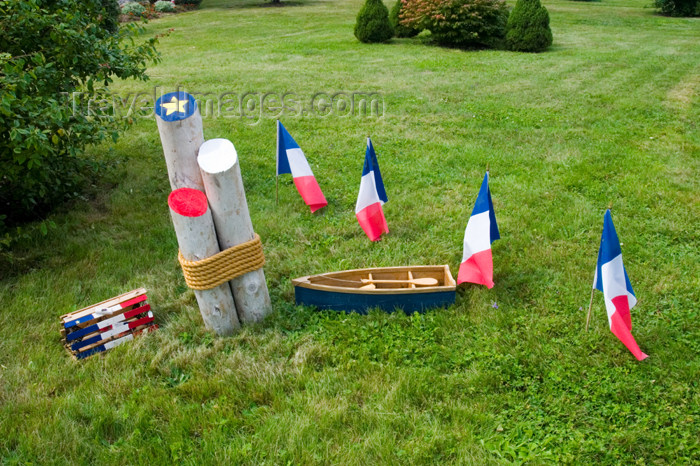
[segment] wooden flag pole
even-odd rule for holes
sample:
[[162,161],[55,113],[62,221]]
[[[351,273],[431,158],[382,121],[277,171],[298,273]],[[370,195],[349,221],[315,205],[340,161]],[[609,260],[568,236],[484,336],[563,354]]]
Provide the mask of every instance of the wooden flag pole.
[[[237,153],[232,143],[225,139],[213,139],[205,142],[200,148],[198,161],[210,207],[219,244],[223,251],[254,239],[255,235],[248,208]],[[232,279],[230,284],[239,318],[242,323],[251,323],[260,321],[273,311],[263,269],[259,268]]]
[[591,294],[591,296],[587,315],[585,331],[587,332],[589,327],[590,320],[594,295],[596,289],[594,288],[593,287]]
[[279,204],[279,156],[280,134],[280,121],[278,120],[276,121],[277,135],[276,162],[276,206],[280,205]]

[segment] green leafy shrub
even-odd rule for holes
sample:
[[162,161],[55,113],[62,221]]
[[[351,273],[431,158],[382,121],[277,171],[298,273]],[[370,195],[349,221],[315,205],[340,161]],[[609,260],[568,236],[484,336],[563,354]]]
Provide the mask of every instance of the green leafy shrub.
[[[57,204],[80,193],[82,183],[91,175],[88,169],[96,163],[82,157],[85,147],[102,141],[109,136],[115,140],[125,121],[95,110],[96,102],[111,101],[106,87],[114,77],[146,79],[145,69],[148,62],[157,58],[154,38],[140,44],[131,41],[142,30],[132,24],[112,31],[110,15],[103,0],[4,0],[0,5],[0,100],[0,237],[22,222],[38,218]],[[84,105],[93,101],[92,110]]]
[[157,12],[174,12],[175,8],[172,2],[163,0],[162,0],[155,2],[154,7]]
[[495,47],[499,45],[505,34],[505,29],[508,17],[508,10],[504,0],[406,0],[403,9],[402,18],[402,24],[408,27],[430,30],[433,39],[440,45],[458,47]]
[[540,0],[518,0],[508,19],[506,30],[506,44],[509,49],[514,51],[529,52],[540,52],[546,50],[552,43],[553,38],[549,23],[549,15],[547,10],[540,2]]
[[394,29],[394,35],[399,38],[406,38],[413,37],[419,33],[420,33],[420,29],[405,26],[401,24],[401,12],[403,5],[402,0],[397,0],[390,12],[389,17],[391,24]]
[[370,43],[385,42],[389,40],[393,37],[394,33],[392,26],[389,20],[389,11],[381,0],[366,0],[357,17],[354,33],[358,40],[365,43]]
[[112,33],[116,33],[119,27],[119,16],[121,13],[121,9],[119,5],[118,0],[101,0],[102,6],[104,13],[102,20],[102,25],[107,31]]
[[700,0],[655,0],[655,5],[656,7],[662,15],[678,17],[689,17],[700,16]]
[[198,6],[201,4],[202,0],[175,0],[175,4],[178,5],[183,5]]
[[139,16],[144,16],[146,12],[146,8],[142,5],[136,2],[131,2],[123,5],[121,8],[122,13],[126,15]]

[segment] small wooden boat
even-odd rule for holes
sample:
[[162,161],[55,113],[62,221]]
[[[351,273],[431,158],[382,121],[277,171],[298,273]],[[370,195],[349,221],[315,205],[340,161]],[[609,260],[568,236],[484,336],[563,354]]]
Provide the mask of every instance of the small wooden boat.
[[368,309],[378,308],[388,312],[401,309],[407,313],[420,312],[430,308],[447,307],[455,302],[456,284],[447,265],[430,266],[384,267],[331,272],[292,279],[295,289],[295,298],[298,305],[314,306],[321,309],[366,313]]

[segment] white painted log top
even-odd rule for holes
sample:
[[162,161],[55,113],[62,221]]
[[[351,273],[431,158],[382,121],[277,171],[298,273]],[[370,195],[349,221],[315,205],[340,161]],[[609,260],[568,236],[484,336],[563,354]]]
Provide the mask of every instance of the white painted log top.
[[236,150],[232,142],[226,139],[220,138],[205,141],[200,148],[199,152],[198,161],[200,168],[206,172],[214,174],[225,172],[234,166],[237,162],[238,158]]

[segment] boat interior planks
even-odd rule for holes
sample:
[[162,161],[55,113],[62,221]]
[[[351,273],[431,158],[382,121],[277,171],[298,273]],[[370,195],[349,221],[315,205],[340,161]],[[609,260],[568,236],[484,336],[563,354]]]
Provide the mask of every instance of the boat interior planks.
[[297,278],[293,280],[297,304],[313,306],[322,309],[366,313],[369,309],[376,308],[389,312],[399,309],[407,313],[422,312],[428,309],[449,306],[455,302],[456,284],[447,265],[385,267],[351,270],[325,273]]

